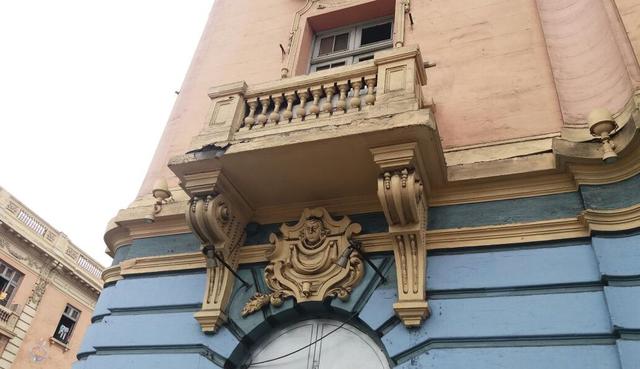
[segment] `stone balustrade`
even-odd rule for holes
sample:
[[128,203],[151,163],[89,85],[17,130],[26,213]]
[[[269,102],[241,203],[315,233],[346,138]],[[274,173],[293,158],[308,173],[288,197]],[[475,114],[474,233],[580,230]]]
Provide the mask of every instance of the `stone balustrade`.
[[280,124],[292,123],[297,124],[335,115],[357,112],[374,105],[376,98],[377,68],[372,61],[354,67],[342,67],[340,71],[330,70],[314,76],[316,78],[299,78],[292,81],[286,80],[274,91],[258,89],[248,90],[245,96],[245,116],[238,131],[243,131],[270,127]]
[[0,305],[0,325],[8,331],[12,331],[16,324],[18,319],[18,315],[16,312],[18,309],[18,305],[13,304],[11,309],[4,306]]
[[244,81],[213,87],[208,91],[212,104],[203,130],[193,139],[191,147],[196,150],[207,145],[236,140],[250,140],[269,135],[328,126],[337,126],[363,119],[415,110],[422,108],[422,86],[426,85],[426,77],[423,60],[419,48],[414,45],[384,50],[376,53],[372,60],[298,76],[248,86]]
[[69,268],[84,274],[98,286],[101,285],[101,275],[104,268],[70,241],[64,233],[58,231],[37,215],[6,191],[0,188],[0,224],[4,224],[9,231],[25,241],[39,246],[41,250],[51,255],[55,255],[67,264]]

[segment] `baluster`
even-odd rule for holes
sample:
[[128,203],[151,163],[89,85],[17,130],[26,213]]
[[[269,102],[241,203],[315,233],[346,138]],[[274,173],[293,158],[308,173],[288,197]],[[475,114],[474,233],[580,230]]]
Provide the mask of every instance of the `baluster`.
[[249,128],[251,128],[255,123],[255,119],[254,117],[258,103],[257,97],[253,99],[249,100],[247,103],[249,107],[249,112],[247,116],[244,120],[244,125]]
[[316,86],[311,89],[311,91],[313,98],[313,104],[311,108],[310,109],[310,114],[314,115],[316,118],[320,111],[319,102],[319,101],[322,94],[322,89],[320,86]]
[[353,88],[353,95],[350,101],[350,107],[359,110],[361,103],[360,96],[360,92],[362,87],[362,83],[361,78],[359,78],[351,82],[351,84]]
[[332,99],[335,92],[335,85],[331,84],[327,86],[322,86],[324,87],[324,91],[326,98],[325,102],[323,105],[322,110],[326,113],[330,114],[333,110],[333,106]]
[[365,98],[365,103],[368,105],[373,105],[375,101],[376,98],[374,92],[376,80],[376,75],[371,75],[373,76],[367,76],[366,75],[365,80],[367,87],[367,94]]
[[257,122],[259,125],[263,125],[266,123],[267,119],[267,115],[266,115],[270,102],[269,96],[263,96],[265,97],[260,97],[260,102],[262,106],[262,109],[260,113],[257,118]]
[[349,84],[348,80],[344,80],[346,81],[341,81],[337,83],[339,92],[339,97],[338,101],[336,105],[336,110],[333,114],[338,114],[345,113],[346,111],[347,104],[346,100],[349,89]]
[[292,119],[293,115],[292,108],[293,108],[293,104],[295,100],[296,96],[295,97],[295,92],[290,92],[286,94],[285,93],[285,97],[287,102],[287,106],[285,112],[283,112],[282,117],[285,121],[289,121]]
[[274,108],[273,112],[269,115],[269,123],[271,124],[275,124],[279,121],[280,117],[279,111],[281,105],[283,101],[283,99],[282,95],[278,95],[276,96],[272,96],[272,98],[274,102]]
[[305,107],[309,94],[307,90],[302,90],[304,91],[298,91],[297,93],[300,100],[300,104],[296,111],[298,117],[302,120],[304,120],[306,113],[306,109]]

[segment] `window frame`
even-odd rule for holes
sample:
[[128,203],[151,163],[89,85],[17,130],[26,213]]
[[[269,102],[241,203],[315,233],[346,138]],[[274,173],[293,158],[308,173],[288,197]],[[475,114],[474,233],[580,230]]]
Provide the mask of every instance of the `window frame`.
[[[393,44],[394,16],[388,16],[346,26],[332,29],[314,34],[312,49],[308,70],[309,73],[317,71],[317,68],[345,60],[345,65],[350,65],[358,62],[355,58],[369,56],[375,52],[383,49],[392,48]],[[356,46],[361,42],[363,29],[378,25],[384,24],[390,22],[391,33],[389,39],[372,43],[361,47]],[[320,40],[327,37],[340,35],[344,33],[348,33],[348,50],[342,51],[319,56],[320,45]]]
[[[76,326],[79,322],[82,311],[70,304],[66,304],[64,309],[56,326],[53,333],[52,338],[66,345],[70,341]],[[70,326],[65,339],[61,339],[58,334],[59,328],[63,323],[62,319],[66,317],[74,323]],[[72,316],[74,311],[77,312],[77,316],[75,318]],[[69,314],[67,314],[67,309],[71,310]]]
[[[7,307],[11,303],[23,280],[24,274],[14,267],[5,261],[0,258],[0,267],[4,266],[4,270],[0,273],[0,277],[8,281],[7,282],[6,285],[0,288],[0,292],[6,293],[7,289],[13,287],[12,293],[7,293],[7,297],[3,300],[0,300],[0,305]],[[6,274],[7,270],[13,271],[12,279],[7,279]],[[17,280],[14,279],[18,276]]]

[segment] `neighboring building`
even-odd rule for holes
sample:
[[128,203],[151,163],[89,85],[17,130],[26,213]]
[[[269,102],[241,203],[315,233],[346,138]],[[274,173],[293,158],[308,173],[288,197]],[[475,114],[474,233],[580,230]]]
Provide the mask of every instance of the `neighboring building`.
[[57,231],[9,193],[0,187],[0,368],[29,369],[59,369],[70,368],[79,349],[84,333],[91,321],[91,317],[102,286],[101,277],[103,267],[76,246],[62,233]]
[[637,369],[640,361],[640,88],[640,8],[635,0],[217,0],[137,199],[111,221],[104,237],[115,263],[103,273],[106,283],[74,369],[140,368],[472,368]]

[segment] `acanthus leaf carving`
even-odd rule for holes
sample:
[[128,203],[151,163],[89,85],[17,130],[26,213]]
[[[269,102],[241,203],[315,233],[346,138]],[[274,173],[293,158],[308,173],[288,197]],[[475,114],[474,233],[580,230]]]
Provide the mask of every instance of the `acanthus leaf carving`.
[[347,301],[354,287],[362,280],[365,270],[360,254],[355,250],[350,252],[344,268],[335,263],[350,248],[350,238],[361,231],[361,225],[352,223],[348,216],[336,221],[324,208],[304,209],[297,224],[290,226],[284,223],[280,228],[280,235],[271,234],[270,241],[273,246],[266,258],[271,262],[265,267],[264,275],[266,284],[272,292],[268,294],[255,294],[243,308],[243,316],[250,314],[269,304],[280,306],[285,298],[293,298],[299,303],[311,301],[319,302],[332,297]]

